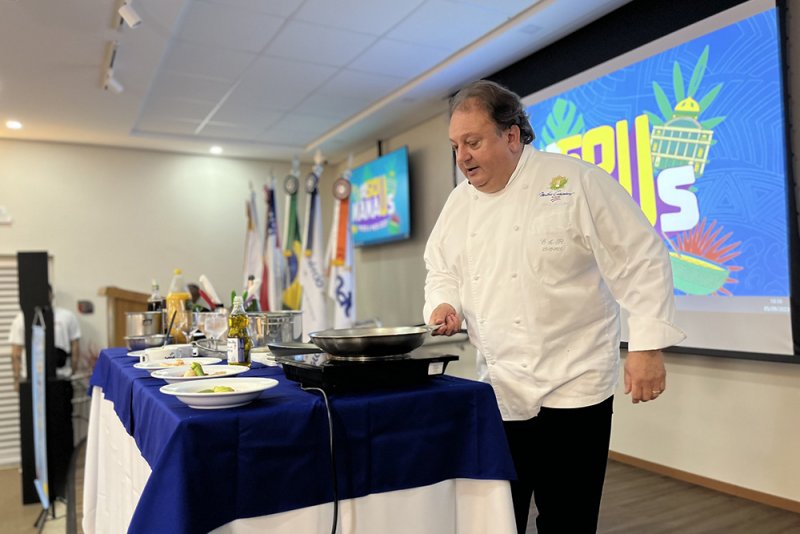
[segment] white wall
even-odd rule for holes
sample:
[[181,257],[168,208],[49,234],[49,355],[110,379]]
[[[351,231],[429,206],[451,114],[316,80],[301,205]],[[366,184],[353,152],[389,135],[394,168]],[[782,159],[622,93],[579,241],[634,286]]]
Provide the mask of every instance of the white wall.
[[246,225],[245,208],[251,182],[256,189],[259,214],[263,223],[263,186],[272,170],[280,183],[291,168],[287,163],[240,160],[88,146],[0,140],[0,203],[14,219],[12,225],[0,225],[0,254],[14,254],[18,251],[47,250],[53,257],[55,298],[58,304],[73,310],[79,298],[94,301],[95,314],[80,316],[84,350],[106,346],[106,298],[97,296],[99,288],[109,285],[149,293],[151,279],[156,277],[165,293],[175,267],[183,269],[187,282],[196,281],[201,273],[207,275],[223,298],[234,289],[241,293],[244,243]]
[[800,502],[800,426],[797,414],[800,404],[800,365],[680,354],[667,354],[667,390],[657,401],[633,405],[619,387],[615,401],[611,450],[659,464],[773,495]]

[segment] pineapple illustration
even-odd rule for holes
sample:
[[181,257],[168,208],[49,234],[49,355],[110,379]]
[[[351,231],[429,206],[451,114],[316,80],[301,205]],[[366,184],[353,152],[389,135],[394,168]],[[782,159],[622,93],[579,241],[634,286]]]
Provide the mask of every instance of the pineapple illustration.
[[692,165],[696,176],[701,177],[708,161],[708,153],[713,141],[713,128],[725,120],[724,115],[701,120],[700,116],[712,103],[722,89],[723,83],[719,83],[698,100],[695,97],[701,85],[708,64],[709,48],[707,45],[694,67],[688,86],[684,87],[683,73],[677,61],[673,63],[673,92],[676,102],[673,107],[665,92],[657,82],[653,82],[653,89],[660,116],[650,111],[645,111],[653,127],[651,135],[651,149],[654,171],[678,166]]

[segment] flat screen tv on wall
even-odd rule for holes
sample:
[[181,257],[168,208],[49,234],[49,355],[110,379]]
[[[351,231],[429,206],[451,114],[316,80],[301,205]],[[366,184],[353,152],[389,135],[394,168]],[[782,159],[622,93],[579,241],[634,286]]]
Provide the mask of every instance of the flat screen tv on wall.
[[351,176],[350,213],[353,242],[356,247],[391,242],[410,238],[409,166],[408,161],[408,150],[405,146],[353,169]]

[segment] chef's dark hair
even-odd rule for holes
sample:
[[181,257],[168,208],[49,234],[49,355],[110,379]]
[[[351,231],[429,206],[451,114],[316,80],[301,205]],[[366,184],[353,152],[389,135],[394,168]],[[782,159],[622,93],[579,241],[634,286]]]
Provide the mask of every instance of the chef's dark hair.
[[500,131],[505,130],[516,124],[520,129],[520,137],[522,144],[529,144],[536,138],[526,113],[518,95],[499,84],[486,80],[478,80],[467,85],[450,98],[449,104],[450,116],[458,109],[468,107],[474,101],[486,111],[495,123]]

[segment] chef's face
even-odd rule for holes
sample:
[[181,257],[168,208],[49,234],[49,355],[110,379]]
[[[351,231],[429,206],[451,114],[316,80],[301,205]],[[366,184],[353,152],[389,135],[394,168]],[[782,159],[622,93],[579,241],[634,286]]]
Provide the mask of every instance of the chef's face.
[[513,126],[505,130],[500,130],[483,107],[473,101],[468,100],[452,113],[449,128],[449,138],[456,157],[457,165],[472,185],[480,191],[487,193],[499,191],[505,187],[519,160],[522,150],[519,126]]

